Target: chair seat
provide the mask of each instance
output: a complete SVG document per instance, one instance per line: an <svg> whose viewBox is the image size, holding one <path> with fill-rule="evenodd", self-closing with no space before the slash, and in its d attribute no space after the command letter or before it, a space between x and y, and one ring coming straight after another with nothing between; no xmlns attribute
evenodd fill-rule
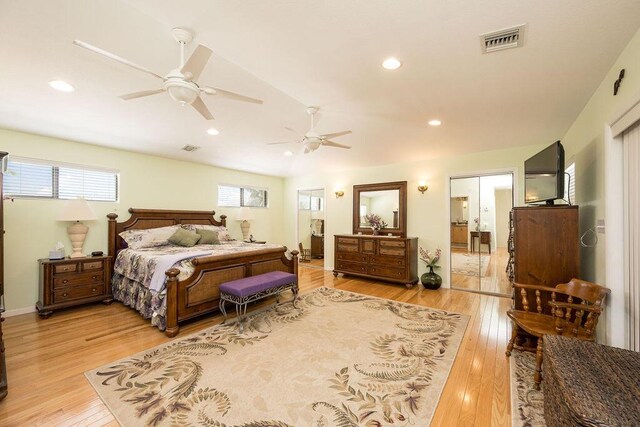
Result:
<svg viewBox="0 0 640 427"><path fill-rule="evenodd" d="M517 310L510 310L506 313L519 327L528 333L537 337L541 337L546 334L553 335L558 335L558 334L555 328L555 318L554 318L547 314L535 313ZM580 327L576 338L593 341L594 337L592 336L588 337L584 328ZM565 324L563 335L574 337L573 330L574 324Z"/></svg>

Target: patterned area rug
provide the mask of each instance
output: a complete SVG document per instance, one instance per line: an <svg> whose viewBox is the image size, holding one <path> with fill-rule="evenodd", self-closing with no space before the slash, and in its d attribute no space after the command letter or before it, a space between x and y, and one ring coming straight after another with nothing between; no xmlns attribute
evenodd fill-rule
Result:
<svg viewBox="0 0 640 427"><path fill-rule="evenodd" d="M479 257L477 253L472 254L452 252L451 255L451 273L477 277L479 269L481 273L481 277L486 277L487 272L491 255L482 254Z"/></svg>
<svg viewBox="0 0 640 427"><path fill-rule="evenodd" d="M533 353L514 350L511 355L510 360L511 391L512 413L512 427L524 427L545 426L543 400L543 390L535 390L533 376L535 368L535 356Z"/></svg>
<svg viewBox="0 0 640 427"><path fill-rule="evenodd" d="M469 316L326 288L321 288L300 298L297 310L288 302L255 314L247 320L244 334L238 334L235 322L216 326L85 373L91 384L120 423L126 426L149 425L194 425L226 427L241 427L428 425L433 415L469 320Z"/></svg>

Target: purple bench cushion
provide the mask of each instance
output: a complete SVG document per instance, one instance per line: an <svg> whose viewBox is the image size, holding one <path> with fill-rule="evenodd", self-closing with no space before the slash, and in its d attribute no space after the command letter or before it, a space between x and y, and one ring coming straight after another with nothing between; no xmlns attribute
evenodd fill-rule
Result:
<svg viewBox="0 0 640 427"><path fill-rule="evenodd" d="M224 283L220 285L220 291L238 297L244 297L256 294L265 290L280 286L297 282L297 277L296 275L280 271L275 271L244 278Z"/></svg>

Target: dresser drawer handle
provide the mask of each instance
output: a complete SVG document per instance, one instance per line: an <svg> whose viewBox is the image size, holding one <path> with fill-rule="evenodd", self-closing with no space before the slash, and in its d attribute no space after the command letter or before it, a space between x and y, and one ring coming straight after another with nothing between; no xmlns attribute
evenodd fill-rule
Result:
<svg viewBox="0 0 640 427"><path fill-rule="evenodd" d="M61 282L64 284L68 283L68 281L69 280L65 279Z"/></svg>
<svg viewBox="0 0 640 427"><path fill-rule="evenodd" d="M98 276L92 276L93 281L94 280L98 280Z"/></svg>
<svg viewBox="0 0 640 427"><path fill-rule="evenodd" d="M62 297L63 295L63 297L67 297L68 294L67 293L63 293Z"/></svg>
<svg viewBox="0 0 640 427"><path fill-rule="evenodd" d="M92 288L92 292L96 293L95 292L98 290L96 288Z"/></svg>

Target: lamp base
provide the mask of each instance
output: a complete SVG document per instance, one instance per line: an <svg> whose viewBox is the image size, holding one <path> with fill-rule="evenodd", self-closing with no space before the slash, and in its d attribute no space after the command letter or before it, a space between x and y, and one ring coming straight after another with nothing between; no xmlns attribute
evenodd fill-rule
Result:
<svg viewBox="0 0 640 427"><path fill-rule="evenodd" d="M68 236L71 242L73 251L69 258L76 258L85 257L82 251L83 244L89 229L89 228L79 221L67 227Z"/></svg>
<svg viewBox="0 0 640 427"><path fill-rule="evenodd" d="M250 225L249 221L245 220L243 220L240 224L241 230L243 235L243 239L244 241L248 241L249 240L250 232Z"/></svg>

